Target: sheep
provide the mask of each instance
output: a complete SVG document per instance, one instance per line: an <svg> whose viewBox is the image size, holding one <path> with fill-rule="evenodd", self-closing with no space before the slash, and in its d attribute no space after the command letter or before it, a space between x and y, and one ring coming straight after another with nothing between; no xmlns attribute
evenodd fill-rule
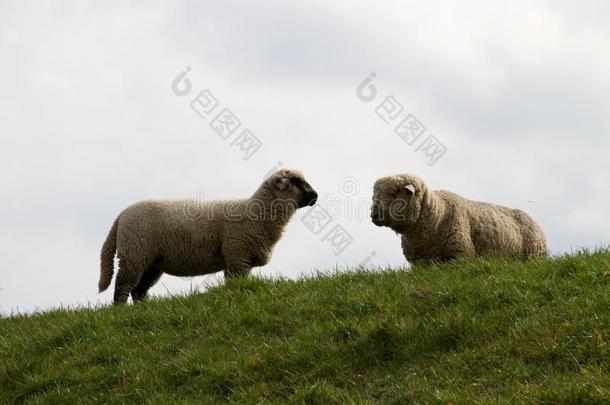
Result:
<svg viewBox="0 0 610 405"><path fill-rule="evenodd" d="M101 293L110 285L113 276L115 251L119 260L119 269L115 281L114 304L126 303L130 293L133 301L143 300L149 290L164 273L176 276L193 276L213 273L223 270L226 278L247 275L253 267L265 265L270 260L272 249L281 237L283 230L296 210L316 203L318 195L299 171L283 169L269 176L250 198L238 200L206 201L184 200L147 200L136 203L123 210L114 222L101 250L101 273L98 286Z"/></svg>
<svg viewBox="0 0 610 405"><path fill-rule="evenodd" d="M501 257L527 259L546 256L547 251L545 236L539 225L523 211L483 202L469 200L451 192L442 190L431 191L419 177L409 174L381 177L374 184L371 218L375 225L388 227L400 234L403 253L408 262L441 262L463 257L493 255Z"/></svg>

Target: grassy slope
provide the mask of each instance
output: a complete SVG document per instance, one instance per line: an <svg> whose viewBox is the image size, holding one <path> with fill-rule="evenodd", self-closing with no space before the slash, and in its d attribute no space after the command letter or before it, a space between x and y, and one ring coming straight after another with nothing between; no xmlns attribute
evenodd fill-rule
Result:
<svg viewBox="0 0 610 405"><path fill-rule="evenodd" d="M263 400L320 403L433 401L520 402L541 401L550 403L610 401L610 253L601 252L528 263L486 260L462 261L436 267L378 273L358 272L293 281L239 280L206 293L117 308L62 310L31 317L23 316L0 320L0 403L74 401L127 402L186 400L194 402L216 402L223 399L250 402Z"/></svg>

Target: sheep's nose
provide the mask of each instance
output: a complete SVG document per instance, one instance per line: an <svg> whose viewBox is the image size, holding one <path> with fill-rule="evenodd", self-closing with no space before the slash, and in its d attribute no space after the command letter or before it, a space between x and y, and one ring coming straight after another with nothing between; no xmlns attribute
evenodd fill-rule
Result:
<svg viewBox="0 0 610 405"><path fill-rule="evenodd" d="M371 219L374 224L379 224L380 220L380 212L377 206L374 205L371 209Z"/></svg>
<svg viewBox="0 0 610 405"><path fill-rule="evenodd" d="M312 206L317 202L318 196L317 192L313 191L312 191L309 196L309 205Z"/></svg>

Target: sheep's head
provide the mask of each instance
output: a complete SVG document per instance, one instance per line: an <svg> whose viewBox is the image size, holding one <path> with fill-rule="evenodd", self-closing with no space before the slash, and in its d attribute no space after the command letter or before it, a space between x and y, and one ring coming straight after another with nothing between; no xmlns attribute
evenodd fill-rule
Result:
<svg viewBox="0 0 610 405"><path fill-rule="evenodd" d="M271 192L275 199L290 201L294 201L298 208L315 205L318 197L317 193L305 179L303 175L300 171L294 170L282 169L273 174L266 180L265 184Z"/></svg>
<svg viewBox="0 0 610 405"><path fill-rule="evenodd" d="M373 197L373 203L371 209L371 219L374 224L378 226L385 226L389 227L395 231L401 233L405 231L412 225L416 223L420 214L422 200L426 187L422 180L415 176L406 174L402 175L389 176L378 179L374 184Z"/></svg>

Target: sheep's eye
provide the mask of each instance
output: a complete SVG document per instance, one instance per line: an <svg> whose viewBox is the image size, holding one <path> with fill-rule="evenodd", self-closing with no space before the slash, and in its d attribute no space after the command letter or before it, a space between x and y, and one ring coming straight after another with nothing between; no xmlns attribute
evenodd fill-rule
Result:
<svg viewBox="0 0 610 405"><path fill-rule="evenodd" d="M302 189L302 181L299 179L295 178L291 178L290 181L291 184L300 189L301 187Z"/></svg>

